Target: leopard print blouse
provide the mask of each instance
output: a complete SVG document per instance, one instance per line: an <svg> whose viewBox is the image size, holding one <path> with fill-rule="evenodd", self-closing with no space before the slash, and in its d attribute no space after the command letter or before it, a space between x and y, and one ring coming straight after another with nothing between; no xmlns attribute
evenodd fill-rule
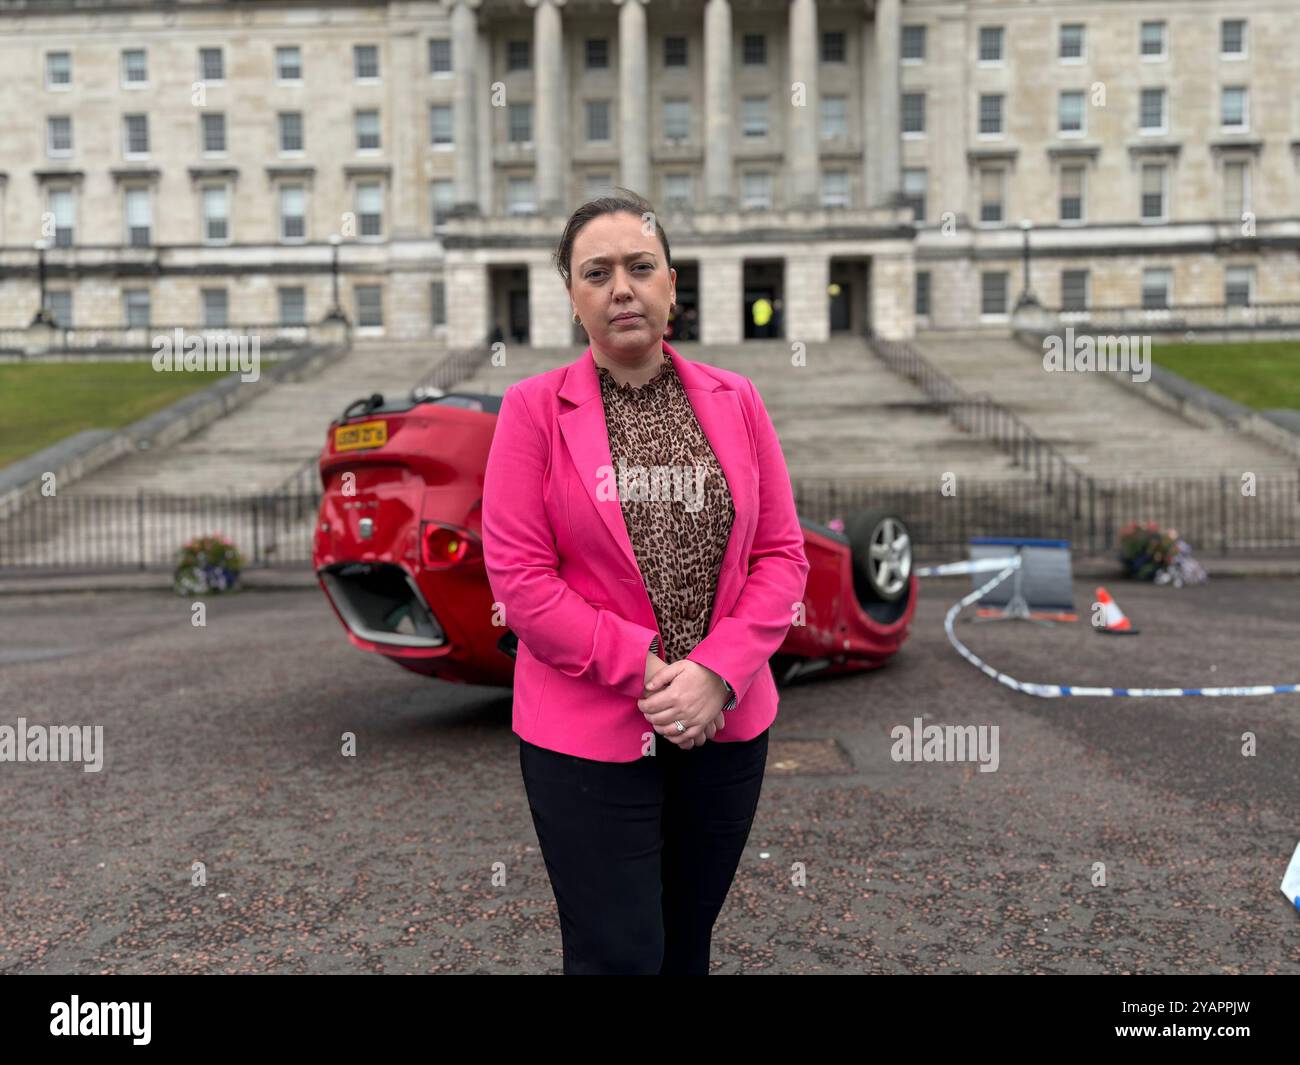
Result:
<svg viewBox="0 0 1300 1065"><path fill-rule="evenodd" d="M606 368L597 364L611 454L624 520L663 638L663 648L651 647L668 663L684 658L706 635L723 556L734 518L734 505L726 479L673 366L672 356L664 351L664 362L649 381L639 386L618 383ZM724 709L735 707L734 691Z"/></svg>

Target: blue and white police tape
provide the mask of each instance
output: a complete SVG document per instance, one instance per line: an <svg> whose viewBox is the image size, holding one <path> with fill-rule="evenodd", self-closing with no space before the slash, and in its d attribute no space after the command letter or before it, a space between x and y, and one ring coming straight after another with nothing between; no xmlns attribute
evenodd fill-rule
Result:
<svg viewBox="0 0 1300 1065"><path fill-rule="evenodd" d="M1022 562L1018 556L998 559L981 559L922 568L916 571L919 576L939 576L979 572L1001 568L996 576L964 597L950 608L945 617L944 625L950 644L970 663L1005 686L1017 691L1043 698L1070 696L1117 697L1224 696L1257 696L1300 692L1300 682L1279 684L1208 688L1124 688L1045 684L1021 681L990 666L966 647L955 635L953 621L963 608L977 601L1013 574Z"/></svg>

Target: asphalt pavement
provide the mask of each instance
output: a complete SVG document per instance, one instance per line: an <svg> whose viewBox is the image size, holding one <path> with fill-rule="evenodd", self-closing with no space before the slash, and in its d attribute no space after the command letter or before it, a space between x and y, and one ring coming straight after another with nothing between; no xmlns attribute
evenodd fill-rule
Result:
<svg viewBox="0 0 1300 1065"><path fill-rule="evenodd" d="M458 972L557 973L561 965L559 922L521 783L508 691L431 682L351 648L318 589L263 588L208 601L206 626L192 625L190 601L151 589L0 595L0 724L103 725L103 770L87 774L79 764L0 762L0 973ZM1277 887L1300 836L1300 696L1040 700L1002 688L949 649L940 620L970 580L926 581L912 639L885 670L784 687L756 824L714 936L713 973L1300 973L1300 918ZM1129 639L1100 636L1083 622L1048 628L1022 623L958 624L962 639L998 668L1022 680L1099 685L1235 685L1300 681L1300 580L1246 576L1181 590L1105 582L1142 633ZM975 762L895 761L893 729L922 723L998 727L997 771L983 773ZM1085 611L1097 581L1079 581L1075 603ZM355 757L342 754L345 733L355 735Z"/></svg>

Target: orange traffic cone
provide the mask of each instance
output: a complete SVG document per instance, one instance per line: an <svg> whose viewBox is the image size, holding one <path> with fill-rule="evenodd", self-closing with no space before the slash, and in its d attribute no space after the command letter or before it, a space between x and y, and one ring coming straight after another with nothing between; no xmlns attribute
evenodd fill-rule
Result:
<svg viewBox="0 0 1300 1065"><path fill-rule="evenodd" d="M1097 601L1104 607L1104 624L1096 630L1104 634L1128 635L1137 634L1140 630L1136 629L1120 609L1115 601L1103 587L1098 587L1096 591Z"/></svg>

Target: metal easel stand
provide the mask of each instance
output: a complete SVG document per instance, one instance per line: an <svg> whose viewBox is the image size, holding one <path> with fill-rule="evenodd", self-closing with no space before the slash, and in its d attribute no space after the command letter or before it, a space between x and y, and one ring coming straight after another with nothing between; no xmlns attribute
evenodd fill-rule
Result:
<svg viewBox="0 0 1300 1065"><path fill-rule="evenodd" d="M1030 621L1043 626L1054 627L1056 622L1046 619L1034 617L1022 592L1022 580L1025 569L1022 549L1017 549L1016 556L1020 562L1014 573L1011 595L1006 605L994 616L975 616L970 619L971 623L996 622L1014 620Z"/></svg>

